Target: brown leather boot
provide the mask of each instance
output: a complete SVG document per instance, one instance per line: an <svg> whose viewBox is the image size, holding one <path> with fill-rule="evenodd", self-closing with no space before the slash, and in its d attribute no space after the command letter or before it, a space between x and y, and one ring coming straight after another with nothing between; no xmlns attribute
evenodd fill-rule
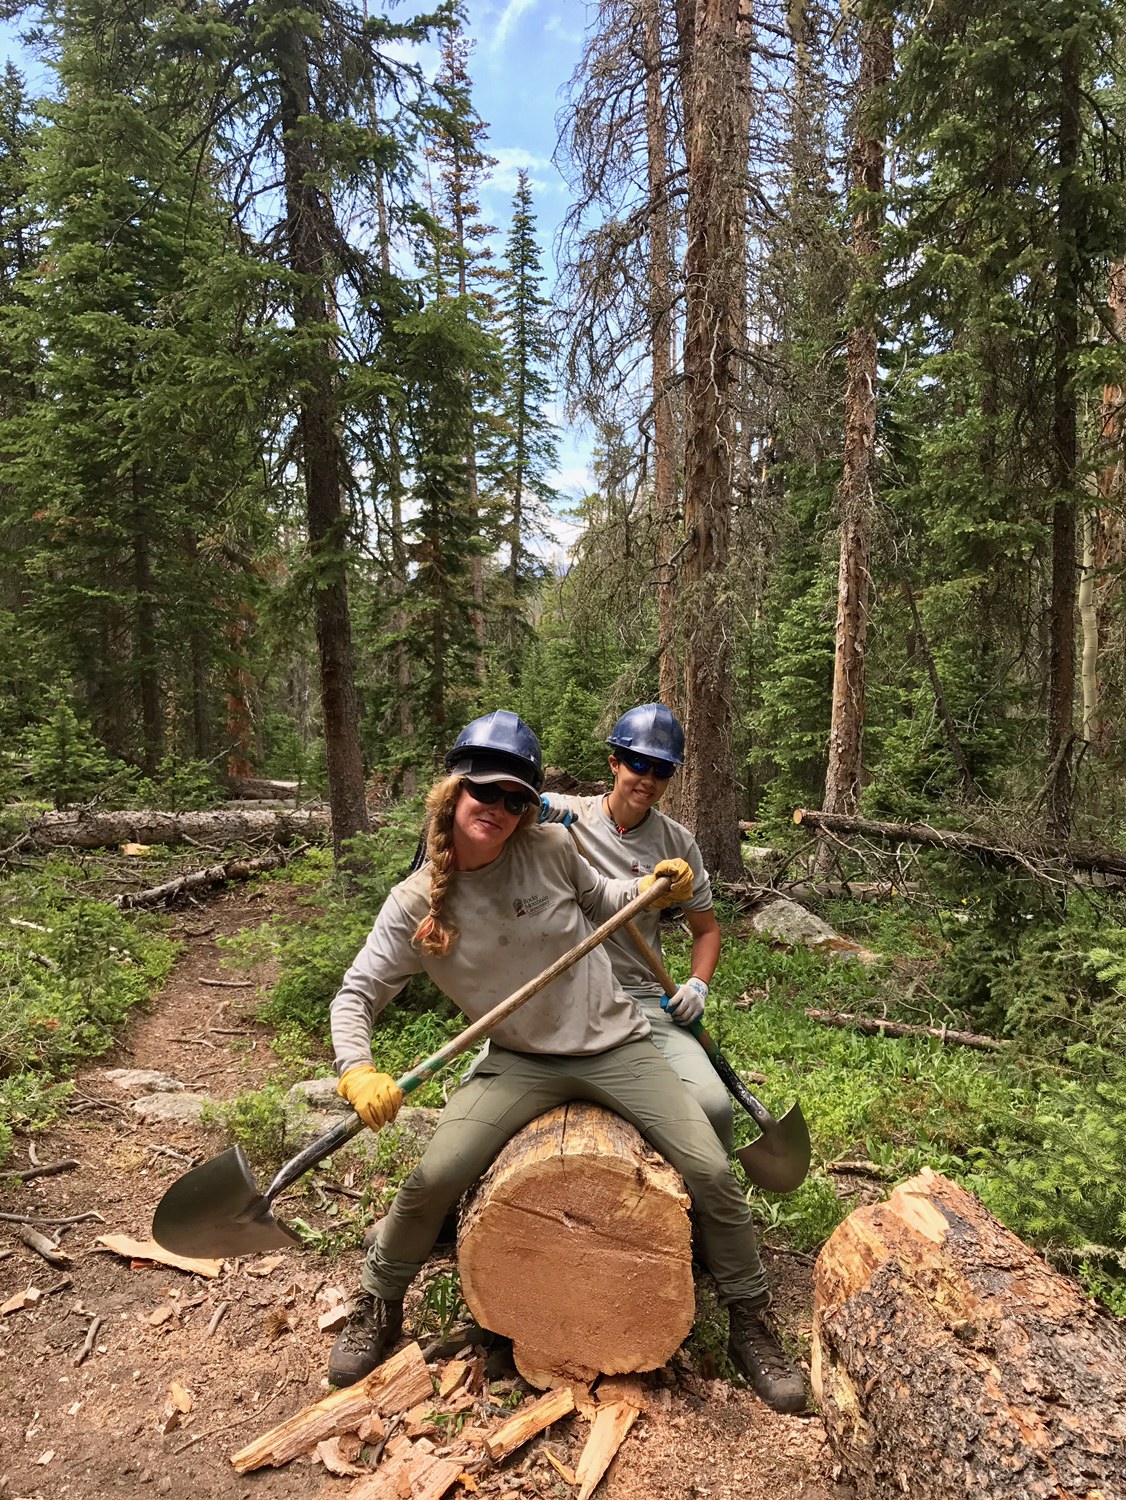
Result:
<svg viewBox="0 0 1126 1500"><path fill-rule="evenodd" d="M766 1319L768 1304L739 1300L729 1304L729 1354L734 1364L747 1378L758 1395L775 1411L792 1414L804 1410L807 1399L803 1376L786 1354Z"/></svg>
<svg viewBox="0 0 1126 1500"><path fill-rule="evenodd" d="M345 1326L337 1337L330 1352L327 1375L330 1383L338 1387L350 1386L362 1379L379 1365L393 1349L402 1332L403 1301L386 1301L362 1290L354 1302L352 1311Z"/></svg>

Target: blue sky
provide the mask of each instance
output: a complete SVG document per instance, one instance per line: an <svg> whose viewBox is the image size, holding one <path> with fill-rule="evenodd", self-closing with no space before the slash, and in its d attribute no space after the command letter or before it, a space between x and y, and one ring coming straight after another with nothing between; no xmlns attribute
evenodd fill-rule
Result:
<svg viewBox="0 0 1126 1500"><path fill-rule="evenodd" d="M470 34L475 44L470 64L476 110L489 127L487 148L498 164L482 195L482 209L487 221L499 227L499 247L508 228L518 168L523 167L529 172L548 292L554 278L554 240L568 202L568 189L551 161L557 138L556 116L562 105L562 93L581 56L585 26L596 8L582 0L465 0ZM560 493L561 509L584 494L588 481L590 449L584 435L567 429L556 411L560 424L559 471L551 480ZM26 73L32 88L49 86L49 78L19 46L16 26L0 22L0 42L6 55ZM572 538L575 527L560 521L557 534L561 542Z"/></svg>

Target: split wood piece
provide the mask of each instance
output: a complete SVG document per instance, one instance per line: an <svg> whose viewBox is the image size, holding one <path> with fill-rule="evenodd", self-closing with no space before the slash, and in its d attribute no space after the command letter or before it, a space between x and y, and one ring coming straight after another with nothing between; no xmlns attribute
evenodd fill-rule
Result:
<svg viewBox="0 0 1126 1500"><path fill-rule="evenodd" d="M133 1260L151 1261L215 1280L221 1275L223 1261L216 1259L184 1257L166 1250L151 1239L143 1241L123 1235L112 1234L98 1237L96 1243L118 1255Z"/></svg>
<svg viewBox="0 0 1126 1500"><path fill-rule="evenodd" d="M268 1465L278 1467L314 1447L323 1439L356 1429L364 1418L373 1412L385 1416L404 1412L432 1393L432 1380L418 1344L414 1341L354 1385L337 1391L290 1417L234 1454L230 1463L241 1473Z"/></svg>
<svg viewBox="0 0 1126 1500"><path fill-rule="evenodd" d="M462 1458L422 1454L408 1460L407 1473L410 1485L409 1494L412 1500L440 1500L455 1484L463 1470L464 1462Z"/></svg>
<svg viewBox="0 0 1126 1500"><path fill-rule="evenodd" d="M26 1224L21 1224L17 1229L17 1236L24 1244L51 1265L64 1268L70 1265L70 1257L66 1252L59 1249L52 1240Z"/></svg>
<svg viewBox="0 0 1126 1500"><path fill-rule="evenodd" d="M1005 1051L1009 1044L1005 1041L985 1035L943 1027L926 1026L828 1010L807 1008L804 1013L808 1019L837 1028L857 1030L866 1034L875 1034L901 1038L920 1037L932 1038L948 1045L960 1045L985 1051Z"/></svg>
<svg viewBox="0 0 1126 1500"><path fill-rule="evenodd" d="M498 1463L554 1422L574 1412L574 1397L569 1387L562 1387L548 1392L517 1413L485 1438L484 1447L490 1459Z"/></svg>
<svg viewBox="0 0 1126 1500"><path fill-rule="evenodd" d="M80 1164L77 1159L66 1159L54 1163L44 1164L36 1164L27 1169L0 1172L0 1176L8 1176L16 1178L22 1181L27 1181L37 1178L57 1175L64 1172L78 1168Z"/></svg>
<svg viewBox="0 0 1126 1500"><path fill-rule="evenodd" d="M465 1380L471 1369L470 1363L464 1360L451 1359L441 1373L437 1392L439 1399L443 1399L453 1394Z"/></svg>
<svg viewBox="0 0 1126 1500"><path fill-rule="evenodd" d="M793 822L844 836L861 836L894 843L911 843L942 848L981 858L1019 864L1036 876L1046 876L1045 866L1066 866L1126 877L1126 852L1101 846L1045 840L999 843L969 833L932 828L928 825L887 822L800 808L793 813Z"/></svg>
<svg viewBox="0 0 1126 1500"><path fill-rule="evenodd" d="M968 1491L1000 1500L1072 1500L1120 1496L1126 1467L1126 1325L1111 1317L991 1216L975 1196L928 1168L894 1190L888 1202L856 1210L831 1236L818 1258L814 1274L812 1381L831 1446L861 1500L881 1500L891 1493L910 1493L914 1500L963 1500Z"/></svg>
<svg viewBox="0 0 1126 1500"><path fill-rule="evenodd" d="M231 881L244 881L263 871L286 866L292 855L284 849L252 859L242 858L192 872L182 877L143 891L119 895L113 899L113 904L122 910L150 907L169 903L184 895L222 886Z"/></svg>
<svg viewBox="0 0 1126 1500"><path fill-rule="evenodd" d="M331 818L326 810L304 810L247 812L227 810L176 813L146 810L44 812L31 823L16 847L44 852L57 847L82 848L117 848L124 843L147 845L210 844L220 848L254 843L284 846L322 837L331 829Z"/></svg>
<svg viewBox="0 0 1126 1500"><path fill-rule="evenodd" d="M587 1500L601 1480L639 1414L638 1408L630 1403L618 1401L608 1403L600 1407L596 1414L587 1440L575 1471L575 1480L579 1487L577 1500Z"/></svg>
<svg viewBox="0 0 1126 1500"><path fill-rule="evenodd" d="M647 1371L664 1365L691 1330L695 1307L687 1194L677 1173L622 1118L589 1103L575 1101L538 1117L509 1141L475 1191L459 1221L458 1258L462 1295L478 1324L512 1339L515 1364L526 1381L540 1389L594 1378L600 1373Z"/></svg>

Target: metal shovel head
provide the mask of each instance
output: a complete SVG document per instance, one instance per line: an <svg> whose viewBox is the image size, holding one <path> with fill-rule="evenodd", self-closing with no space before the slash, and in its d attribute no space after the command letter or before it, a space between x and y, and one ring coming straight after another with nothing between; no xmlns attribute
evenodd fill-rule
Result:
<svg viewBox="0 0 1126 1500"><path fill-rule="evenodd" d="M167 1251L190 1257L228 1257L246 1255L301 1243L297 1234L273 1218L270 1202L260 1192L242 1148L235 1146L183 1175L170 1186L156 1207L152 1227L152 1238Z"/></svg>
<svg viewBox="0 0 1126 1500"><path fill-rule="evenodd" d="M799 1104L795 1103L784 1115L773 1121L758 1139L737 1151L735 1155L750 1182L767 1191L785 1193L794 1191L807 1177L811 1159L811 1144L808 1128Z"/></svg>

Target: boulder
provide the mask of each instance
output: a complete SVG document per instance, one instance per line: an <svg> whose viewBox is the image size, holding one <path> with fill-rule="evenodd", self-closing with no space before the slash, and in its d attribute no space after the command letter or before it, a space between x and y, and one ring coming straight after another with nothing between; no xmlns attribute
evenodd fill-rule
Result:
<svg viewBox="0 0 1126 1500"><path fill-rule="evenodd" d="M185 1084L175 1077L154 1070L122 1068L106 1070L103 1076L125 1092L135 1093L154 1094L179 1092L185 1090Z"/></svg>
<svg viewBox="0 0 1126 1500"><path fill-rule="evenodd" d="M185 1092L142 1095L131 1104L130 1110L146 1123L158 1124L197 1125L201 1123L205 1107L212 1106L213 1102L207 1095Z"/></svg>

